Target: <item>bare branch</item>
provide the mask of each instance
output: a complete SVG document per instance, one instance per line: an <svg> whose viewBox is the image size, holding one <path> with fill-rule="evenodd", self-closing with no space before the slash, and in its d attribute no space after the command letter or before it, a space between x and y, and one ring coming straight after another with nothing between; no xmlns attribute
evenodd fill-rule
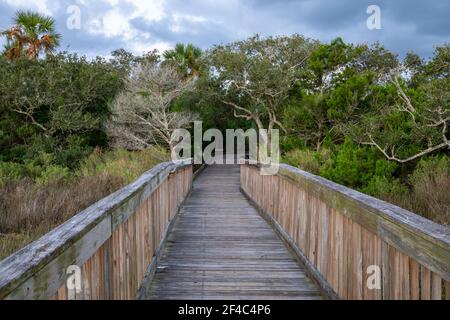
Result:
<svg viewBox="0 0 450 320"><path fill-rule="evenodd" d="M32 124L38 127L44 131L44 132L48 132L48 129L44 126L36 121L32 114L31 113L16 109L12 109L12 111L26 116L31 120Z"/></svg>
<svg viewBox="0 0 450 320"><path fill-rule="evenodd" d="M369 136L370 142L364 142L361 144L366 145L370 145L376 147L388 160L395 161L399 163L406 163L414 160L443 148L448 147L450 148L450 144L448 141L428 148L412 156L405 159L401 159L396 157L395 154L395 147L394 145L391 149L391 155L390 155L386 152L386 148L382 148L380 145L375 142L371 136Z"/></svg>
<svg viewBox="0 0 450 320"><path fill-rule="evenodd" d="M152 64L144 64L139 66L134 75L128 82L125 90L115 100L112 107L114 115L113 119L108 128L109 133L113 136L115 144L138 149L145 148L152 144L162 144L167 147L171 147L171 138L174 130L188 127L196 117L188 112L175 112L171 111L172 102L183 93L192 88L193 82L184 80L182 76L171 66L156 66Z"/></svg>

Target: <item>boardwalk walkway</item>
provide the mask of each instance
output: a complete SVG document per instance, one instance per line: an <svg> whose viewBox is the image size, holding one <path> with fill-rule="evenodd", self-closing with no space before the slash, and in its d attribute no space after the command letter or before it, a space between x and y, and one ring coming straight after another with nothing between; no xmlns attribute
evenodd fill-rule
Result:
<svg viewBox="0 0 450 320"><path fill-rule="evenodd" d="M145 298L152 299L320 299L321 295L318 289L306 275L302 266L298 264L290 252L268 224L251 205L240 191L239 166L209 166L194 183L192 193L185 203L168 239L159 265Z"/></svg>

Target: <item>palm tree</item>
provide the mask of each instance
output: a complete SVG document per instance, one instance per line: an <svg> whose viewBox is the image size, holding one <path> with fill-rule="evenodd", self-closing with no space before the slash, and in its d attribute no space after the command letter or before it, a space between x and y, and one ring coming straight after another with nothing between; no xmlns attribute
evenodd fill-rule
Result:
<svg viewBox="0 0 450 320"><path fill-rule="evenodd" d="M166 62L170 62L175 64L182 73L187 77L198 77L200 70L199 58L201 57L202 53L201 49L191 44L185 45L178 43L173 50L165 51L163 55Z"/></svg>
<svg viewBox="0 0 450 320"><path fill-rule="evenodd" d="M42 52L48 53L51 52L59 45L61 37L55 30L55 21L52 17L29 11L18 11L14 19L14 26L2 33L7 39L7 43L5 46L5 53L10 60L11 60L24 55L32 59L37 59Z"/></svg>

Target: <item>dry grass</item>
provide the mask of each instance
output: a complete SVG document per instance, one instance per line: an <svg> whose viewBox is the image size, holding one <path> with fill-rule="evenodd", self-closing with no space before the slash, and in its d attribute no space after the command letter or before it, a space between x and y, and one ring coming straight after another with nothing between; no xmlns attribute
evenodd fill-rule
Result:
<svg viewBox="0 0 450 320"><path fill-rule="evenodd" d="M97 151L88 159L82 168L69 179L59 179L43 183L27 179L16 181L5 182L0 185L0 260L40 237L87 207L124 186L155 165L167 159L167 155L159 149L151 149L140 152L117 151L104 154Z"/></svg>
<svg viewBox="0 0 450 320"><path fill-rule="evenodd" d="M450 225L450 163L448 158L444 157L440 159L433 159L427 162L420 163L417 169L411 177L410 180L412 189L408 194L396 193L383 194L379 195L383 200L390 202L421 215L438 223L446 225Z"/></svg>

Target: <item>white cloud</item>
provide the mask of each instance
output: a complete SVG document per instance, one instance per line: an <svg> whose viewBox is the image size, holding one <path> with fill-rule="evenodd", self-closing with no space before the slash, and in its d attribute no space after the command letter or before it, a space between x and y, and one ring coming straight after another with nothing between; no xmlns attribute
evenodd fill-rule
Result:
<svg viewBox="0 0 450 320"><path fill-rule="evenodd" d="M29 9L30 7L42 13L49 15L51 15L53 12L50 8L48 4L49 1L45 0L3 0L0 2L4 2L10 6L15 7L22 9Z"/></svg>
<svg viewBox="0 0 450 320"><path fill-rule="evenodd" d="M150 33L136 29L131 25L130 20L137 18L142 18L148 21L158 21L164 18L164 0L158 0L144 1L138 0L101 0L113 7L105 13L94 13L87 17L86 30L89 34L104 36L108 38L117 38L125 42L128 48L135 53L140 53L148 51L154 48L161 50L165 50L171 46L167 43L153 40ZM85 5L89 8L89 4Z"/></svg>
<svg viewBox="0 0 450 320"><path fill-rule="evenodd" d="M4 11L0 13L0 30L9 27L14 13L18 9L29 9L54 16L57 22L58 29L63 35L63 47L86 52L97 52L103 54L108 50L121 46L136 53L156 48L164 50L178 42L191 42L203 48L216 44L241 39L256 33L270 35L299 33L325 41L341 35L348 42L371 42L379 40L389 48L401 53L411 50L419 50L420 55L429 56L432 52L432 47L449 41L449 20L445 15L449 7L449 0L436 0L426 4L418 0L400 0L387 4L387 0L379 0L383 10L382 19L383 29L377 32L367 30L365 23L367 18L365 0L356 2L352 0L264 1L252 0L158 0L0 0L0 4ZM79 4L81 11L81 30L67 30L65 21L68 17L66 5ZM0 36L0 47L4 41ZM404 11L405 5L411 9Z"/></svg>
<svg viewBox="0 0 450 320"><path fill-rule="evenodd" d="M118 10L111 10L102 15L101 20L95 19L98 28L98 21L101 21L100 28L96 29L90 29L94 33L99 33L103 34L108 38L120 36L126 40L132 39L135 35L135 33L132 29L129 23L129 17L125 16Z"/></svg>
<svg viewBox="0 0 450 320"><path fill-rule="evenodd" d="M194 23L200 23L208 21L208 19L202 16L191 15L185 14L179 14L177 13L172 16L175 22L181 22L186 21Z"/></svg>
<svg viewBox="0 0 450 320"><path fill-rule="evenodd" d="M165 2L164 0L125 0L125 4L126 3L133 5L135 9L130 18L142 17L148 21L159 21L165 16L165 12L164 8Z"/></svg>
<svg viewBox="0 0 450 320"><path fill-rule="evenodd" d="M150 42L134 41L129 43L129 50L130 50L136 54L141 54L146 53L152 50L152 49L156 49L160 52L164 52L164 51L169 49L172 47L170 43L166 42Z"/></svg>
<svg viewBox="0 0 450 320"><path fill-rule="evenodd" d="M170 43L152 38L152 34L135 28L130 21L136 18L141 18L148 22L155 23L163 19L168 18L172 23L169 28L173 33L195 33L195 30L185 27L186 24L200 24L209 20L199 15L186 14L168 11L168 3L164 0L152 0L148 1L138 0L101 0L112 7L106 12L92 13L92 11L88 10L91 15L87 17L86 30L89 34L103 36L110 39L112 38L119 39L126 43L127 48L135 53L143 53L155 48L161 51L167 50L171 47ZM89 10L89 1L84 3Z"/></svg>

